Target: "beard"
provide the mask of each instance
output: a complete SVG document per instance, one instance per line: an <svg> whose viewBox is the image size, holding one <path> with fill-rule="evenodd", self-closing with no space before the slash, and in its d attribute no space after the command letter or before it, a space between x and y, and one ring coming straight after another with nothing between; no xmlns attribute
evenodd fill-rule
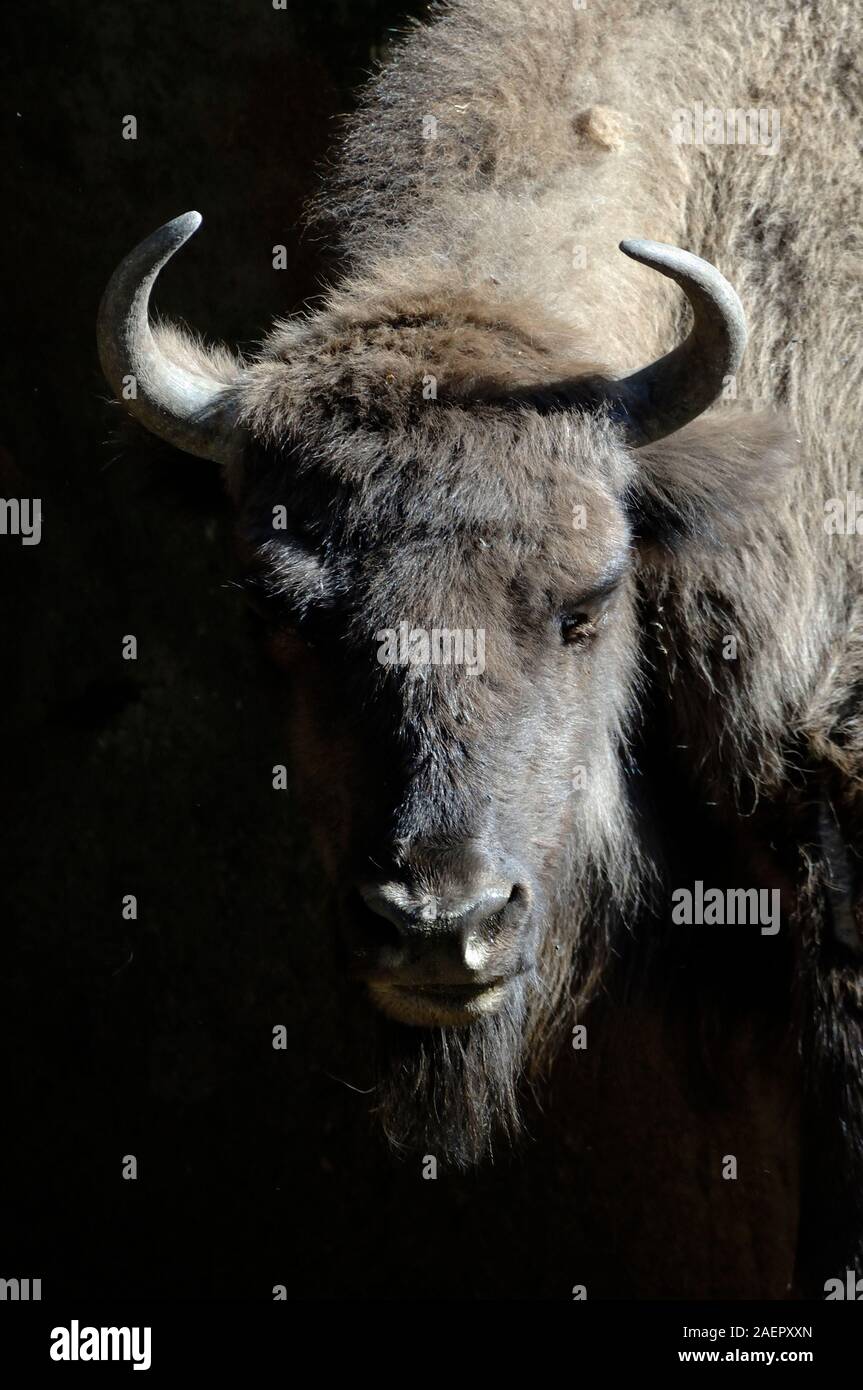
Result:
<svg viewBox="0 0 863 1390"><path fill-rule="evenodd" d="M398 1151L421 1152L462 1170L493 1156L497 1144L511 1144L521 1131L519 1092L525 1062L529 987L526 980L518 981L499 1011L459 1028L417 1028L382 1018L378 1021L375 1102L374 1111L390 1144Z"/></svg>
<svg viewBox="0 0 863 1390"><path fill-rule="evenodd" d="M606 889L588 893L588 874L584 872L565 892L566 912L555 910L548 918L535 968L515 981L499 1010L462 1027L427 1028L400 1024L377 1012L373 1045L374 1097L372 1113L395 1152L427 1155L457 1169L472 1168L512 1145L524 1131L521 1107L547 1079L570 1026L587 1006L604 974L608 955L609 923L614 905ZM570 925L572 916L581 923L577 934Z"/></svg>

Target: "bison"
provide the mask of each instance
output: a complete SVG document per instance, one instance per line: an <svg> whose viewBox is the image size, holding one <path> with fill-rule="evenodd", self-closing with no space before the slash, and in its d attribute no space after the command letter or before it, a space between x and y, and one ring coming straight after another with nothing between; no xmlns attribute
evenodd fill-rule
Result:
<svg viewBox="0 0 863 1390"><path fill-rule="evenodd" d="M337 273L315 308L275 327L249 361L147 316L156 275L201 223L196 212L176 218L139 245L114 273L99 310L99 345L105 376L134 418L179 449L219 464L236 511L244 588L266 624L268 650L285 676L297 785L325 873L341 904L335 928L342 965L368 1003L380 1053L372 1104L393 1144L472 1165L518 1135L526 1097L564 1069L565 1130L591 1126L598 1149L615 1106L614 1145L654 1144L638 1181L647 1207L688 1191L715 1207L717 1186L749 1173L748 1273L683 1281L674 1293L813 1293L860 1262L863 1230L863 868L863 604L858 257L860 252L859 37L852 11L789 0L574 3L570 0L451 0L405 36L362 97L307 221L331 237ZM576 1200L605 1213L615 1198L598 1167ZM762 898L778 905L773 929L757 916Z"/></svg>

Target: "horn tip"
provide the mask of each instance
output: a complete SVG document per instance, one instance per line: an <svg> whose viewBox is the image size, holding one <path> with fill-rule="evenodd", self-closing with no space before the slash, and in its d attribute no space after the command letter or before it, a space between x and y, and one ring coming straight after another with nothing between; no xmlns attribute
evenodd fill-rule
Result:
<svg viewBox="0 0 863 1390"><path fill-rule="evenodd" d="M674 249L646 238L628 238L619 242L619 250L632 259L643 263L649 259L652 263L659 253Z"/></svg>
<svg viewBox="0 0 863 1390"><path fill-rule="evenodd" d="M174 219L169 225L185 237L189 237L202 226L203 218L200 212L193 210L180 215Z"/></svg>

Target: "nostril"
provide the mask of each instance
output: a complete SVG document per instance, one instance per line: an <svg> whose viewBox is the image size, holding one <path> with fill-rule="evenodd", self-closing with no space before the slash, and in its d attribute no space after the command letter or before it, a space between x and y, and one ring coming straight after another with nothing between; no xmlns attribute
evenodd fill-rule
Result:
<svg viewBox="0 0 863 1390"><path fill-rule="evenodd" d="M476 931L489 942L494 941L513 919L514 914L518 913L518 904L526 900L526 895L520 884L513 884L509 891L503 890L499 893L490 895L478 901L469 919Z"/></svg>
<svg viewBox="0 0 863 1390"><path fill-rule="evenodd" d="M429 905L419 905L404 885L395 881L382 884L360 884L358 893L370 921L387 924L394 940L401 940L434 914ZM379 927L379 932L385 928Z"/></svg>
<svg viewBox="0 0 863 1390"><path fill-rule="evenodd" d="M522 884L508 882L486 882L479 891L466 892L463 885L439 883L436 892L417 892L403 882L391 880L383 883L361 883L355 896L359 899L357 915L367 934L381 945L418 941L423 938L458 939L476 932L490 941L506 924L514 927L528 901L528 892Z"/></svg>
<svg viewBox="0 0 863 1390"><path fill-rule="evenodd" d="M516 889L504 886L490 889L473 901L465 904L462 916L478 926L492 925L498 922L513 900L513 895Z"/></svg>
<svg viewBox="0 0 863 1390"><path fill-rule="evenodd" d="M368 902L362 890L354 890L351 895L349 917L351 925L352 943L356 949L398 948L403 942L403 931L390 917L381 913Z"/></svg>

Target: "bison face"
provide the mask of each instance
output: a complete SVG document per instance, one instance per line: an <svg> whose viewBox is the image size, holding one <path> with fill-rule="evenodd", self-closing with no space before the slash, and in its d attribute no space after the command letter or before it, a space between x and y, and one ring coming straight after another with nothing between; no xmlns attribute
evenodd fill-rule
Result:
<svg viewBox="0 0 863 1390"><path fill-rule="evenodd" d="M375 1100L391 1139L422 1142L435 1116L441 1149L460 1163L478 1159L497 1130L515 1130L522 1060L542 1064L570 993L580 1002L600 975L608 927L631 918L643 872L625 790L625 739L640 646L640 599L656 588L656 565L679 559L681 546L724 545L739 518L770 502L774 480L794 454L783 427L704 413L738 370L747 336L740 301L717 270L688 252L649 241L621 242L625 254L678 283L689 301L693 325L685 342L631 374L616 378L593 365L595 345L571 343L568 326L540 302L508 301L497 282L469 287L432 266L427 287L410 286L403 275L348 284L315 313L275 327L254 364L148 321L149 294L158 271L201 222L187 213L142 242L114 272L98 318L101 361L114 391L145 426L185 450L220 463L239 511L248 589L267 620L270 650L282 670L298 782L320 854L341 899L339 935L344 961L376 1008L383 1051Z"/></svg>
<svg viewBox="0 0 863 1390"><path fill-rule="evenodd" d="M241 532L250 561L246 585L269 625L268 646L284 675L296 778L321 857L341 897L340 941L346 964L377 1008L401 1024L464 1027L501 1010L529 1008L530 996L548 994L560 948L550 928L562 882L602 860L606 837L621 811L617 768L634 653L630 528L623 499L631 469L610 428L592 420L548 422L489 411L473 447L464 442L465 417L459 411L422 442L353 435L350 463L306 422L291 451L251 450Z"/></svg>

